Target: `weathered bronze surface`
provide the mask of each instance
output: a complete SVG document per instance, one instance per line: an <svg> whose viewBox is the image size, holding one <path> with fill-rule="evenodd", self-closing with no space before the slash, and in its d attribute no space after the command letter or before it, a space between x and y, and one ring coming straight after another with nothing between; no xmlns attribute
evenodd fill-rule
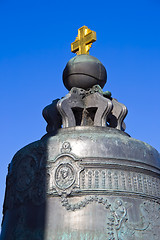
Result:
<svg viewBox="0 0 160 240"><path fill-rule="evenodd" d="M85 54L81 55L78 55L70 60L67 64L63 72L63 82L65 86L70 91L72 87L76 87L86 89L90 88L97 84L101 86L103 88L107 80L107 73L105 68L101 62L96 58L90 55L86 55Z"/></svg>
<svg viewBox="0 0 160 240"><path fill-rule="evenodd" d="M75 126L77 127L64 128L57 131L57 134L48 134L39 141L27 146L15 155L9 168L9 173L7 179L7 188L4 209L4 217L1 240L38 239L44 240L56 239L90 239L121 239L125 240L136 239L159 239L160 209L159 205L160 195L160 181L159 177L160 171L160 158L158 152L150 146L140 141L133 139L122 131L108 127L84 126Z"/></svg>
<svg viewBox="0 0 160 240"><path fill-rule="evenodd" d="M65 97L55 100L43 110L43 115L47 123L47 134L42 139L27 146L17 152L10 164L6 184L6 191L4 205L4 215L0 240L106 240L159 240L160 232L160 154L148 144L132 138L126 133L124 120L127 114L127 107L112 97L110 92L103 92L100 77L97 83L89 80L89 88L83 86L88 77L74 87L76 76L72 87L67 87L70 91ZM90 73L93 78L97 79L98 70L93 67L97 65L97 59L91 57L92 66L87 62L85 71ZM79 62L79 67L83 70L83 61Z"/></svg>

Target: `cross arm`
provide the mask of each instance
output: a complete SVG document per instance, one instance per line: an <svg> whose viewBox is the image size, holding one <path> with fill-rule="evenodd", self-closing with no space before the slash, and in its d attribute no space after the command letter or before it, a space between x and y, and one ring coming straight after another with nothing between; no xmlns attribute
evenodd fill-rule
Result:
<svg viewBox="0 0 160 240"><path fill-rule="evenodd" d="M71 43L71 52L75 53L76 52L79 50L79 40L75 40L75 42Z"/></svg>
<svg viewBox="0 0 160 240"><path fill-rule="evenodd" d="M89 33L84 36L85 42L87 44L92 43L96 41L96 32L94 31L90 31Z"/></svg>

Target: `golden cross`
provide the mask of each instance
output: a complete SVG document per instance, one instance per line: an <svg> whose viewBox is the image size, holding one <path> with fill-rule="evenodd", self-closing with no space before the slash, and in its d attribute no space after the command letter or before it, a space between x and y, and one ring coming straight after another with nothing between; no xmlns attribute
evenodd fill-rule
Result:
<svg viewBox="0 0 160 240"><path fill-rule="evenodd" d="M78 36L77 36L75 41L72 43L71 44L71 52L78 54L76 55L85 54L89 54L89 50L91 47L92 43L96 41L96 33L95 31L91 31L88 27L84 26L78 29Z"/></svg>

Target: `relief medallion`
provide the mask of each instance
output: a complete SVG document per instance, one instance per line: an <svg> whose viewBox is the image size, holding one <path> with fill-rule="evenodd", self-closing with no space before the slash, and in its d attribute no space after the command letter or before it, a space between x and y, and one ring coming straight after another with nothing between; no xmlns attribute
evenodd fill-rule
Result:
<svg viewBox="0 0 160 240"><path fill-rule="evenodd" d="M72 165L68 163L64 163L60 164L57 168L55 172L55 182L58 188L59 187L61 189L66 189L68 188L73 184L75 180L75 176L74 169Z"/></svg>

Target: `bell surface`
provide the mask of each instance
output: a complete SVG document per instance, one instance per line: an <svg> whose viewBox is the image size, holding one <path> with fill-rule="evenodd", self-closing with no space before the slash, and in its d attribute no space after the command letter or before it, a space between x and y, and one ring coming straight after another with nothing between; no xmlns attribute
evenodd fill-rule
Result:
<svg viewBox="0 0 160 240"><path fill-rule="evenodd" d="M71 128L61 129L54 135L47 134L41 140L31 144L20 150L15 156L10 166L9 173L7 179L7 188L5 201L3 226L1 240L38 239L45 240L56 239L86 239L128 239L158 239L159 227L159 207L158 200L160 197L160 183L159 179L160 159L159 153L149 145L145 143L134 139L124 132L115 129L102 127L89 127L80 126Z"/></svg>
<svg viewBox="0 0 160 240"><path fill-rule="evenodd" d="M96 58L90 55L89 55L81 54L83 55L78 55L71 59L67 64L64 70L63 75L63 82L65 86L70 91L72 87L76 87L86 89L90 88L97 84L102 88L103 88L107 80L107 73L105 68L101 62Z"/></svg>
<svg viewBox="0 0 160 240"><path fill-rule="evenodd" d="M72 51L78 54L87 53L74 57L68 62L63 74L64 85L69 91L64 97L55 100L43 109L43 116L47 122L46 133L40 140L28 145L17 152L9 165L6 183L6 188L3 212L2 230L0 240L151 240L160 240L160 155L156 149L141 141L132 138L126 133L124 120L128 111L126 106L111 96L110 92L103 92L103 87L107 79L106 69L99 60L91 56L87 55L92 44L96 39L96 33L84 26L78 30L78 36L72 44Z"/></svg>

